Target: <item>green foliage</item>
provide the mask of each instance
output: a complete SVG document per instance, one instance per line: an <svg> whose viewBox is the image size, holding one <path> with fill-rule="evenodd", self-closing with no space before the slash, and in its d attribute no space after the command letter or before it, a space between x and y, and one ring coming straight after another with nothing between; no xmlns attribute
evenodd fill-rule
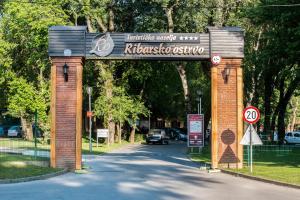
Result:
<svg viewBox="0 0 300 200"><path fill-rule="evenodd" d="M49 130L49 103L50 99L49 86L50 64L47 51L48 45L48 28L53 25L68 25L73 23L77 25L88 25L91 31L96 32L112 31L125 32L169 32L169 17L167 11L171 11L174 32L204 32L207 26L242 26L245 30L245 47L244 72L246 102L257 106L264 111L262 118L265 122L267 129L271 129L271 123L280 124L279 112L285 109L291 97L299 94L300 77L299 62L300 44L299 7L264 7L271 4L295 4L298 0L245 0L241 1L231 0L149 0L131 1L109 0L42 0L32 1L26 0L26 4L13 1L0 1L0 86L5 89L0 91L0 96L5 98L0 103L1 107L7 107L11 115L18 117L23 116L30 119L35 109L39 111L40 124L44 130ZM153 111L152 117L162 117L166 119L185 119L185 111L182 85L176 69L178 62L148 62L142 61L87 62L84 71L84 85L91 85L94 89L93 96L96 114L103 117L106 122L110 112L113 121L123 123L131 123L148 113L145 104ZM196 91L201 88L204 93L203 99L205 114L210 112L210 86L209 67L208 63L186 62L185 67L193 110L196 111Z"/></svg>
<svg viewBox="0 0 300 200"><path fill-rule="evenodd" d="M125 89L121 87L114 87L113 90L113 95L111 99L107 98L107 96L103 94L98 97L95 102L95 106L94 108L96 117L97 116L102 116L107 117L108 113L111 112L113 117L113 121L121 123L127 122L133 126L135 126L135 123L131 123L134 122L140 118L140 116L147 116L148 111L141 100L139 98L127 95ZM108 103L111 103L111 110L109 110Z"/></svg>
<svg viewBox="0 0 300 200"><path fill-rule="evenodd" d="M0 84L5 80L6 87L8 87L8 91L4 94L7 102L8 113L15 117L24 117L31 122L33 112L37 109L39 116L39 120L40 126L44 131L49 132L49 124L48 115L50 98L49 89L50 63L48 57L48 28L53 25L62 25L67 24L67 17L62 8L56 4L47 4L56 1L41 1L38 3L21 3L8 1L4 3L3 10L3 15L0 19L0 25L1 29L0 34L0 76L2 72L6 76L1 76ZM43 2L48 3L43 5Z"/></svg>

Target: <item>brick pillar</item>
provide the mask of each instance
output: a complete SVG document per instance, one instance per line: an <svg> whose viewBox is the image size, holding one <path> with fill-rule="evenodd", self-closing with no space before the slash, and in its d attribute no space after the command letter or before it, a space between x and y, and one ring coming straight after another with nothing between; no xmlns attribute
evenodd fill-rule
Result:
<svg viewBox="0 0 300 200"><path fill-rule="evenodd" d="M52 57L51 77L51 160L51 167L66 168L70 170L81 169L81 153L82 107L82 73L83 59L80 57ZM64 81L63 67L66 63L69 66L68 71L68 81Z"/></svg>
<svg viewBox="0 0 300 200"><path fill-rule="evenodd" d="M212 168L224 167L237 168L241 168L243 163L243 146L239 144L240 141L243 135L243 121L242 117L243 105L243 78L241 64L241 59L222 59L222 62L217 66L213 66L211 70L212 84L212 130L212 134L211 138L212 142L211 148L212 152ZM230 71L229 76L226 77L226 72Z"/></svg>

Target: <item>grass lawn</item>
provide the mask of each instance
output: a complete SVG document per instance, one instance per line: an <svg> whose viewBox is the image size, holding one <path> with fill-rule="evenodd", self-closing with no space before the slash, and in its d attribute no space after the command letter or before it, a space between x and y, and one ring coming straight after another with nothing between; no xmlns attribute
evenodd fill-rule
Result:
<svg viewBox="0 0 300 200"><path fill-rule="evenodd" d="M121 147L130 144L128 141L124 141L124 140L120 143L116 143L108 145L105 143L99 143L99 145L97 148L97 144L93 139L92 148L92 152L89 151L89 140L85 138L83 138L82 141L82 153L85 154L101 154L112 151L113 150Z"/></svg>
<svg viewBox="0 0 300 200"><path fill-rule="evenodd" d="M35 148L35 144L34 141L28 141L21 138L0 138L0 147L6 147L14 149L29 149L33 150ZM50 145L45 143L42 143L40 139L38 139L37 142L37 148L40 150L48 150L50 149Z"/></svg>
<svg viewBox="0 0 300 200"><path fill-rule="evenodd" d="M58 171L61 169L56 169L48 167L41 167L27 164L26 161L30 161L34 160L34 158L30 156L17 155L7 154L0 154L0 180L3 179L12 179L28 177L42 175Z"/></svg>
<svg viewBox="0 0 300 200"><path fill-rule="evenodd" d="M1 149L0 150L0 179L12 179L28 177L41 175L58 171L61 169L55 169L53 168L36 166L27 162L36 160L34 157L14 154L1 153ZM0 148L22 149L34 149L34 142L22 140L22 139L11 138L7 139L8 138L0 138ZM92 150L93 150L91 154L102 154L113 150L129 144L129 142L123 140L121 144L117 143L108 145L107 144L99 143L99 146L96 145L95 141L93 141L93 146ZM82 150L83 154L90 154L89 149L89 141L85 138L83 138L82 143ZM50 150L50 145L39 143L37 144L38 150ZM39 161L46 158L38 158Z"/></svg>
<svg viewBox="0 0 300 200"><path fill-rule="evenodd" d="M100 143L99 141L99 145L97 148L96 140L93 139L92 148L92 152L90 153L89 150L89 141L87 138L83 138L82 141L82 152L83 154L102 154L106 152L108 152L112 150L129 144L129 142L123 140L121 144L119 143L110 144L109 146L105 143ZM35 145L33 141L28 141L18 138L0 138L0 148L7 147L13 149L28 149L33 150ZM37 149L40 150L50 150L50 145L38 141L37 145ZM1 148L0 151L1 153Z"/></svg>
<svg viewBox="0 0 300 200"><path fill-rule="evenodd" d="M192 160L196 162L202 162L209 163L211 162L211 158L210 147L206 146L202 149L202 152L200 154L196 153L191 153L189 154Z"/></svg>
<svg viewBox="0 0 300 200"><path fill-rule="evenodd" d="M300 147L295 147L290 149L292 150L289 152L280 153L275 151L255 151L253 159L253 173L251 174L249 169L246 164L244 164L245 168L237 170L235 169L229 169L232 171L254 176L293 184L300 185ZM200 162L210 162L210 148L205 148L202 154L190 154L192 160Z"/></svg>

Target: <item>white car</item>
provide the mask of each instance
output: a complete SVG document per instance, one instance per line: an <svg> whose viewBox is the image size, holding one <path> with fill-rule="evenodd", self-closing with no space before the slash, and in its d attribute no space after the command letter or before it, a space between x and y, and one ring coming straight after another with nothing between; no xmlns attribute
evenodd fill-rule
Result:
<svg viewBox="0 0 300 200"><path fill-rule="evenodd" d="M22 133L20 126L11 126L8 130L7 136L10 137L21 137Z"/></svg>
<svg viewBox="0 0 300 200"><path fill-rule="evenodd" d="M286 133L284 140L284 143L287 144L300 144L300 131L296 131L294 132L290 132Z"/></svg>

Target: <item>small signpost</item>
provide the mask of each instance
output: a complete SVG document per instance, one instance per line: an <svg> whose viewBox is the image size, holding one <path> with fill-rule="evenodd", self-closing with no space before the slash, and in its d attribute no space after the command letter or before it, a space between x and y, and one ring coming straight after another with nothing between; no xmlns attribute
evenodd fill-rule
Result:
<svg viewBox="0 0 300 200"><path fill-rule="evenodd" d="M97 148L98 146L98 138L107 138L108 141L109 134L109 130L107 129L97 129ZM107 140L107 145L109 145L109 143Z"/></svg>
<svg viewBox="0 0 300 200"><path fill-rule="evenodd" d="M240 143L240 144L245 145L249 145L250 147L250 171L252 174L253 168L253 154L252 145L261 145L263 144L252 124L256 123L260 118L260 114L259 110L255 107L254 106L250 106L246 108L245 108L243 112L243 117L244 121L250 124L247 129Z"/></svg>
<svg viewBox="0 0 300 200"><path fill-rule="evenodd" d="M189 114L188 117L188 147L191 147L193 151L193 147L198 147L200 153L200 149L204 146L204 115L200 114Z"/></svg>

